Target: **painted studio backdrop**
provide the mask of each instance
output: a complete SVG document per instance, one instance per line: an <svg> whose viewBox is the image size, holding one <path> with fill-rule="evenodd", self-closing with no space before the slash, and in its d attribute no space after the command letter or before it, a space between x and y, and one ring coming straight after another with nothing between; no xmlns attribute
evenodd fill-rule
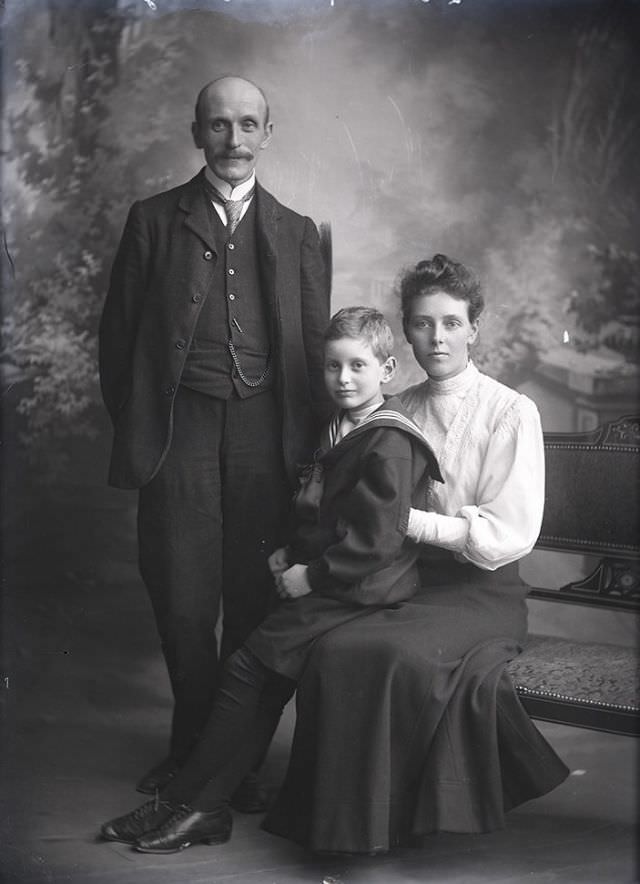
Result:
<svg viewBox="0 0 640 884"><path fill-rule="evenodd" d="M489 307L475 359L483 368L513 386L530 381L545 355L563 368L576 352L592 354L584 370L635 373L627 358L637 346L636 318L640 270L636 250L640 217L640 118L637 2L446 0L200 0L23 0L9 3L5 18L5 153L3 159L5 250L4 356L18 376L32 379L17 402L24 421L21 431L31 446L48 448L51 438L92 430L97 396L95 331L112 257L130 202L187 180L202 164L189 136L195 95L202 84L221 73L236 72L262 84L270 100L276 135L257 168L263 183L287 205L331 226L333 247L333 306L371 302L389 313L399 330L392 284L400 268L440 250L473 265L485 282ZM398 387L418 378L418 370L405 349ZM557 429L571 429L580 419L571 417Z"/></svg>
<svg viewBox="0 0 640 884"><path fill-rule="evenodd" d="M146 639L131 635L103 603L136 581L134 495L106 488L109 427L99 400L96 333L110 267L130 203L191 178L202 163L189 135L195 97L202 84L224 73L237 73L261 84L270 101L275 137L258 164L258 178L283 202L331 228L333 267L332 307L370 303L385 310L398 334L399 388L421 377L401 334L394 283L400 269L441 251L473 266L484 281L488 305L475 358L482 369L535 398L546 430L582 430L637 408L640 268L637 237L640 226L640 4L634 0L195 0L8 0L4 6L3 88L3 385L6 576L12 588L5 601L6 661L37 697L42 665L59 667L61 691L73 691L73 657L93 644L103 650L120 635L153 646L151 612L140 614ZM82 721L82 705L97 699L85 694L67 710L66 727ZM49 696L40 697L44 735ZM167 691L142 675L147 690Z"/></svg>

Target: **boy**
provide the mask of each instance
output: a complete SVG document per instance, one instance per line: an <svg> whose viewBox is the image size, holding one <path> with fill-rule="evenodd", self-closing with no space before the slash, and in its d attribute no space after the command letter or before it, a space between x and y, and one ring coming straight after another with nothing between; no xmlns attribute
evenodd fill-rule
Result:
<svg viewBox="0 0 640 884"><path fill-rule="evenodd" d="M274 551L269 561L280 598L284 601L249 638L243 647L229 658L210 718L198 743L183 768L154 801L102 826L102 838L133 844L141 853L172 853L199 842L222 843L231 836L230 795L267 748L286 702L291 698L314 642L329 630L378 608L392 606L411 597L419 586L416 568L417 548L404 541L410 506L422 504L428 478L443 480L431 448L396 398L383 399L382 387L392 379L396 368L392 333L382 314L372 308L352 307L335 313L325 335L325 381L329 394L339 408L324 436L314 464L305 473L295 502L297 525L290 547Z"/></svg>

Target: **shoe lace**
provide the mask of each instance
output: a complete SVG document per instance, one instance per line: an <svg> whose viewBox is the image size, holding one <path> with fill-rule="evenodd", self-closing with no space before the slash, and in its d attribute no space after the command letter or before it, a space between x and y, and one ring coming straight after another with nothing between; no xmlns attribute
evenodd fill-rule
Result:
<svg viewBox="0 0 640 884"><path fill-rule="evenodd" d="M168 805L172 811L170 815L158 828L155 832L162 834L166 831L171 829L175 824L193 812L193 808L186 804L182 804L175 807Z"/></svg>
<svg viewBox="0 0 640 884"><path fill-rule="evenodd" d="M171 805L165 801L160 801L157 792L155 798L138 807L132 814L132 818L136 820L142 820L154 812L157 812L161 805L167 809L171 809Z"/></svg>

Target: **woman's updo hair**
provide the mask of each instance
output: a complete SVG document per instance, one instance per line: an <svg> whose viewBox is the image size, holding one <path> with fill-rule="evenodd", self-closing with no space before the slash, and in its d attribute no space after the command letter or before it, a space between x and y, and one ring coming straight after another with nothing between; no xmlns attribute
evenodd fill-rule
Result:
<svg viewBox="0 0 640 884"><path fill-rule="evenodd" d="M478 279L463 265L442 254L436 254L429 260L420 261L415 267L405 272L400 279L399 286L403 326L406 332L411 314L412 303L419 296L436 292L443 292L453 297L467 302L469 319L472 324L478 319L484 308L484 300Z"/></svg>

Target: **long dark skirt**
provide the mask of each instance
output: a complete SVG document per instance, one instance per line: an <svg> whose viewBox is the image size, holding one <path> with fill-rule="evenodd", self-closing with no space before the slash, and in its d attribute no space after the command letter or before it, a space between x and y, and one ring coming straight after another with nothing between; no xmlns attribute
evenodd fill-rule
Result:
<svg viewBox="0 0 640 884"><path fill-rule="evenodd" d="M314 646L297 693L297 722L286 780L263 825L267 831L285 836L315 851L370 853L419 842L421 836L438 831L481 832L503 828L505 810L549 791L565 779L569 771L528 718L503 667L519 653L526 636L526 591L513 565L490 573L449 561L445 569L433 565L424 577L432 583L396 610L381 610L332 630Z"/></svg>

